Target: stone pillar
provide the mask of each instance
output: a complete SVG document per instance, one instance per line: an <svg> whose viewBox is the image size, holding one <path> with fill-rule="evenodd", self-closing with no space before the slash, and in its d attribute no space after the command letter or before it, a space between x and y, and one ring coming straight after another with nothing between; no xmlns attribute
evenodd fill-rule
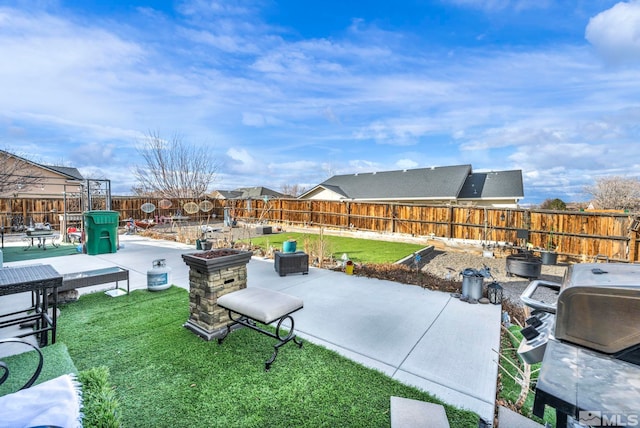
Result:
<svg viewBox="0 0 640 428"><path fill-rule="evenodd" d="M190 317L184 326L208 341L223 335L229 320L227 310L217 306L217 299L222 295L245 288L247 284L247 272L246 265L250 259L252 252L226 249L210 250L205 253L199 253L182 256L186 264L190 267L189 278L189 295ZM199 254L210 254L210 258L203 259ZM216 253L220 255L211 256L211 253Z"/></svg>

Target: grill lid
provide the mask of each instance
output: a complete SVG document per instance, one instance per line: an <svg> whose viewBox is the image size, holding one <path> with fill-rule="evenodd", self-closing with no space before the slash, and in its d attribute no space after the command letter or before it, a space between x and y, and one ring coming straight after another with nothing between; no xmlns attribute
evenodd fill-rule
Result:
<svg viewBox="0 0 640 428"><path fill-rule="evenodd" d="M640 345L640 266L631 264L602 264L586 263L569 266L557 300L555 334L556 338L609 354L618 354Z"/></svg>

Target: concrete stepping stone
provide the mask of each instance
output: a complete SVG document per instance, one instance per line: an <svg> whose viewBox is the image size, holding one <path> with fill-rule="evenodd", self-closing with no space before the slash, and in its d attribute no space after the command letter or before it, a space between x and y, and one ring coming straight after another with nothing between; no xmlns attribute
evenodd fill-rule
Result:
<svg viewBox="0 0 640 428"><path fill-rule="evenodd" d="M450 428L444 407L442 405L406 398L392 396L390 401L391 405L390 409L391 423L391 428Z"/></svg>

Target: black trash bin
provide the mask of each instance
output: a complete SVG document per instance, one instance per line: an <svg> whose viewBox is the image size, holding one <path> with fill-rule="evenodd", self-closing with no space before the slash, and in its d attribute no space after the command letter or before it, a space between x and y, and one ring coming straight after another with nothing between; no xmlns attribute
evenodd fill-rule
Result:
<svg viewBox="0 0 640 428"><path fill-rule="evenodd" d="M111 253L116 253L118 244L117 241L118 239L117 232L119 220L119 213L116 211L101 210L99 211L88 211L84 213L85 231L85 244L87 254L92 255Z"/></svg>

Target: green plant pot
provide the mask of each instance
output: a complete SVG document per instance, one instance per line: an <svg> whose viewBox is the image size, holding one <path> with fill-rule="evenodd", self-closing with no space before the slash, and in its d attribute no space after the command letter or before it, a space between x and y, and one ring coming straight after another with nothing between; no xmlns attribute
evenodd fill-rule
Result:
<svg viewBox="0 0 640 428"><path fill-rule="evenodd" d="M286 241L284 242L283 243L283 252L286 253L292 253L296 252L296 248L297 244L295 241Z"/></svg>

